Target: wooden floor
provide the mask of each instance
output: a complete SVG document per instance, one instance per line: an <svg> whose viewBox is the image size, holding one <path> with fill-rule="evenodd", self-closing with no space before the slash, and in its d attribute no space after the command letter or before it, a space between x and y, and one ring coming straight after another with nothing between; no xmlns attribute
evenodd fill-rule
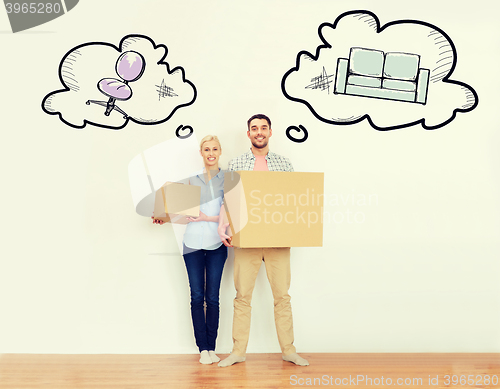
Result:
<svg viewBox="0 0 500 389"><path fill-rule="evenodd" d="M446 387L481 388L500 388L500 354L340 354L305 353L300 354L311 362L309 367L301 367L282 361L280 354L247 354L247 361L225 368L220 368L216 365L199 365L197 355L52 355L6 354L0 355L0 389L17 389L32 388L68 389L79 388L86 389L103 388L130 389L180 388L184 389L195 388L291 388L295 387L382 388L389 386L408 388L442 388Z"/></svg>

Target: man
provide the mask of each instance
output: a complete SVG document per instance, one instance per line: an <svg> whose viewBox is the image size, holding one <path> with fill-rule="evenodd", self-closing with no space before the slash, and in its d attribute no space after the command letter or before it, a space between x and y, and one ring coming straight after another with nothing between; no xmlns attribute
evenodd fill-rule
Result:
<svg viewBox="0 0 500 389"><path fill-rule="evenodd" d="M234 279L237 293L234 303L233 338L234 343L232 353L225 359L219 363L219 367L227 367L239 362L244 362L250 329L251 311L251 299L257 275L262 262L264 261L274 300L274 309L275 323L283 360L295 363L296 365L305 366L309 365L308 361L297 354L294 346L293 327L289 290L291 274L290 269L290 247L286 248L235 248ZM269 118L261 113L251 117L247 123L248 128L247 135L251 142L252 146L248 152L230 161L228 170L232 171L241 170L273 171L293 171L292 165L288 159L269 151L269 139L272 135L271 122ZM226 246L230 246L230 236L226 235L227 224L221 216L218 231L222 241Z"/></svg>

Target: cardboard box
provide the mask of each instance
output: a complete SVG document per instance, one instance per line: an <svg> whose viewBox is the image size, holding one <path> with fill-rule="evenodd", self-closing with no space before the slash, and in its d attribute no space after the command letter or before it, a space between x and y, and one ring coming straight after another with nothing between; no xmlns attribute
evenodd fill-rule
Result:
<svg viewBox="0 0 500 389"><path fill-rule="evenodd" d="M323 240L323 211L324 189L324 173L288 172L244 171L226 173L224 189L226 210L233 235L232 246L243 248L260 247L315 247L322 246Z"/></svg>
<svg viewBox="0 0 500 389"><path fill-rule="evenodd" d="M177 183L167 182L161 188L156 191L154 210L154 217L165 222L184 224L188 223L187 217L198 217L200 204L201 188L195 185L189 185Z"/></svg>

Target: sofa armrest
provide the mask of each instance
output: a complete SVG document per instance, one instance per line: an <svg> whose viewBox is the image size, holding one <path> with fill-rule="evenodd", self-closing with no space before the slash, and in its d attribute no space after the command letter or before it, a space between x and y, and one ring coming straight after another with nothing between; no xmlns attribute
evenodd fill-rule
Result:
<svg viewBox="0 0 500 389"><path fill-rule="evenodd" d="M337 94L345 94L347 78L348 68L348 59L344 58L338 58L338 59L335 78L335 87L334 92Z"/></svg>
<svg viewBox="0 0 500 389"><path fill-rule="evenodd" d="M415 102L423 104L426 104L427 98L428 86L429 80L429 76L430 72L429 69L420 68L418 74L417 82L416 95Z"/></svg>

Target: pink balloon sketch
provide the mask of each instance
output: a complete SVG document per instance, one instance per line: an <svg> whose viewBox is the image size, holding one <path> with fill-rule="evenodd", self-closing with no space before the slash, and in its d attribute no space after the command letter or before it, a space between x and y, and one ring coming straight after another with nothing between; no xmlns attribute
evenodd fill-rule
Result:
<svg viewBox="0 0 500 389"><path fill-rule="evenodd" d="M85 43L75 47L66 53L59 65L59 78L64 88L48 93L42 101L42 108L46 113L59 116L60 120L71 127L82 129L88 124L100 127L117 130L125 127L129 121L147 125L163 123L171 117L177 109L194 104L197 94L194 84L185 78L185 70L179 66L171 69L169 64L164 61L168 51L167 47L162 44L156 45L151 38L141 35L128 35L123 38L118 47L110 43L98 42Z"/></svg>

